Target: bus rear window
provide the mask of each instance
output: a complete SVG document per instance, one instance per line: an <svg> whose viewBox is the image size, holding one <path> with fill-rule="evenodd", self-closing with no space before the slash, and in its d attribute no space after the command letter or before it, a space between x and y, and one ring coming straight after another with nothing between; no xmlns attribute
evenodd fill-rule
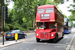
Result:
<svg viewBox="0 0 75 50"><path fill-rule="evenodd" d="M46 8L46 13L50 13L54 12L53 9L54 8Z"/></svg>
<svg viewBox="0 0 75 50"><path fill-rule="evenodd" d="M45 9L38 9L38 13L44 13L45 11Z"/></svg>

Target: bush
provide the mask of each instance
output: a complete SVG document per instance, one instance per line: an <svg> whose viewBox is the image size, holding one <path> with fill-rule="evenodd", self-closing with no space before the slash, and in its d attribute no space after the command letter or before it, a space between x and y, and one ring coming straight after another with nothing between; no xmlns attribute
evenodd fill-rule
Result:
<svg viewBox="0 0 75 50"><path fill-rule="evenodd" d="M1 30L1 25L0 28Z"/></svg>
<svg viewBox="0 0 75 50"><path fill-rule="evenodd" d="M0 32L1 30L1 25L0 27Z"/></svg>
<svg viewBox="0 0 75 50"><path fill-rule="evenodd" d="M28 29L30 30L34 30L36 28L29 27Z"/></svg>
<svg viewBox="0 0 75 50"><path fill-rule="evenodd" d="M25 29L24 31L29 31L29 29Z"/></svg>
<svg viewBox="0 0 75 50"><path fill-rule="evenodd" d="M8 24L5 24L4 31L6 31L10 30L10 28Z"/></svg>

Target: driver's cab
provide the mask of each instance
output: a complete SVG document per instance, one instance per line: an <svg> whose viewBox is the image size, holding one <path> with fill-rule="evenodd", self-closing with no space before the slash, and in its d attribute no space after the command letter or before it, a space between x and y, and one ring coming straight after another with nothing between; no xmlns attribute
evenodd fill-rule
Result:
<svg viewBox="0 0 75 50"><path fill-rule="evenodd" d="M37 29L44 29L44 23L42 22L37 22Z"/></svg>
<svg viewBox="0 0 75 50"><path fill-rule="evenodd" d="M45 22L37 22L37 29L56 29L57 27L57 23Z"/></svg>

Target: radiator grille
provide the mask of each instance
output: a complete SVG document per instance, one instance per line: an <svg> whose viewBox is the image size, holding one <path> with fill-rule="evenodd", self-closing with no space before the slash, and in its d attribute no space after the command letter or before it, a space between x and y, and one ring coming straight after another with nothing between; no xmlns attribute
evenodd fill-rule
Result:
<svg viewBox="0 0 75 50"><path fill-rule="evenodd" d="M43 40L48 40L50 37L49 33L45 32L44 33L40 33L40 38Z"/></svg>

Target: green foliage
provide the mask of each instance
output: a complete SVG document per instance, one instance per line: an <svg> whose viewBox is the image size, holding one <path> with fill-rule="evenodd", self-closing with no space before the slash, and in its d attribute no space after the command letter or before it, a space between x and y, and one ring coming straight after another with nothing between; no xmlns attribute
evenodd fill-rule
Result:
<svg viewBox="0 0 75 50"><path fill-rule="evenodd" d="M75 3L75 0L73 0L73 3Z"/></svg>
<svg viewBox="0 0 75 50"><path fill-rule="evenodd" d="M27 28L30 30L34 30L36 28L30 27Z"/></svg>
<svg viewBox="0 0 75 50"><path fill-rule="evenodd" d="M73 21L69 21L71 22L71 26L74 26Z"/></svg>
<svg viewBox="0 0 75 50"><path fill-rule="evenodd" d="M69 10L71 13L71 15L69 17L70 21L75 21L75 5L74 4L70 4L69 8L71 6L74 8Z"/></svg>
<svg viewBox="0 0 75 50"><path fill-rule="evenodd" d="M0 6L0 20L1 18L1 4Z"/></svg>
<svg viewBox="0 0 75 50"><path fill-rule="evenodd" d="M68 18L67 17L64 13L64 18Z"/></svg>
<svg viewBox="0 0 75 50"><path fill-rule="evenodd" d="M54 0L54 2L60 4L58 3L64 4L64 0Z"/></svg>
<svg viewBox="0 0 75 50"><path fill-rule="evenodd" d="M0 28L1 30L1 25Z"/></svg>
<svg viewBox="0 0 75 50"><path fill-rule="evenodd" d="M1 0L0 2L0 20L1 18Z"/></svg>
<svg viewBox="0 0 75 50"><path fill-rule="evenodd" d="M70 22L71 21L75 21L75 14L71 15L69 17Z"/></svg>
<svg viewBox="0 0 75 50"><path fill-rule="evenodd" d="M34 23L35 25L35 20L33 19L36 19L36 15L37 7L43 5L47 5L48 4L57 6L59 4L57 3L56 3L50 0L13 0L14 4L14 6L12 10L9 9L9 14L8 12L9 16L8 14L8 20L6 22L5 26L5 30L8 30L19 29L24 31L33 30L35 29L34 25L35 27Z"/></svg>

